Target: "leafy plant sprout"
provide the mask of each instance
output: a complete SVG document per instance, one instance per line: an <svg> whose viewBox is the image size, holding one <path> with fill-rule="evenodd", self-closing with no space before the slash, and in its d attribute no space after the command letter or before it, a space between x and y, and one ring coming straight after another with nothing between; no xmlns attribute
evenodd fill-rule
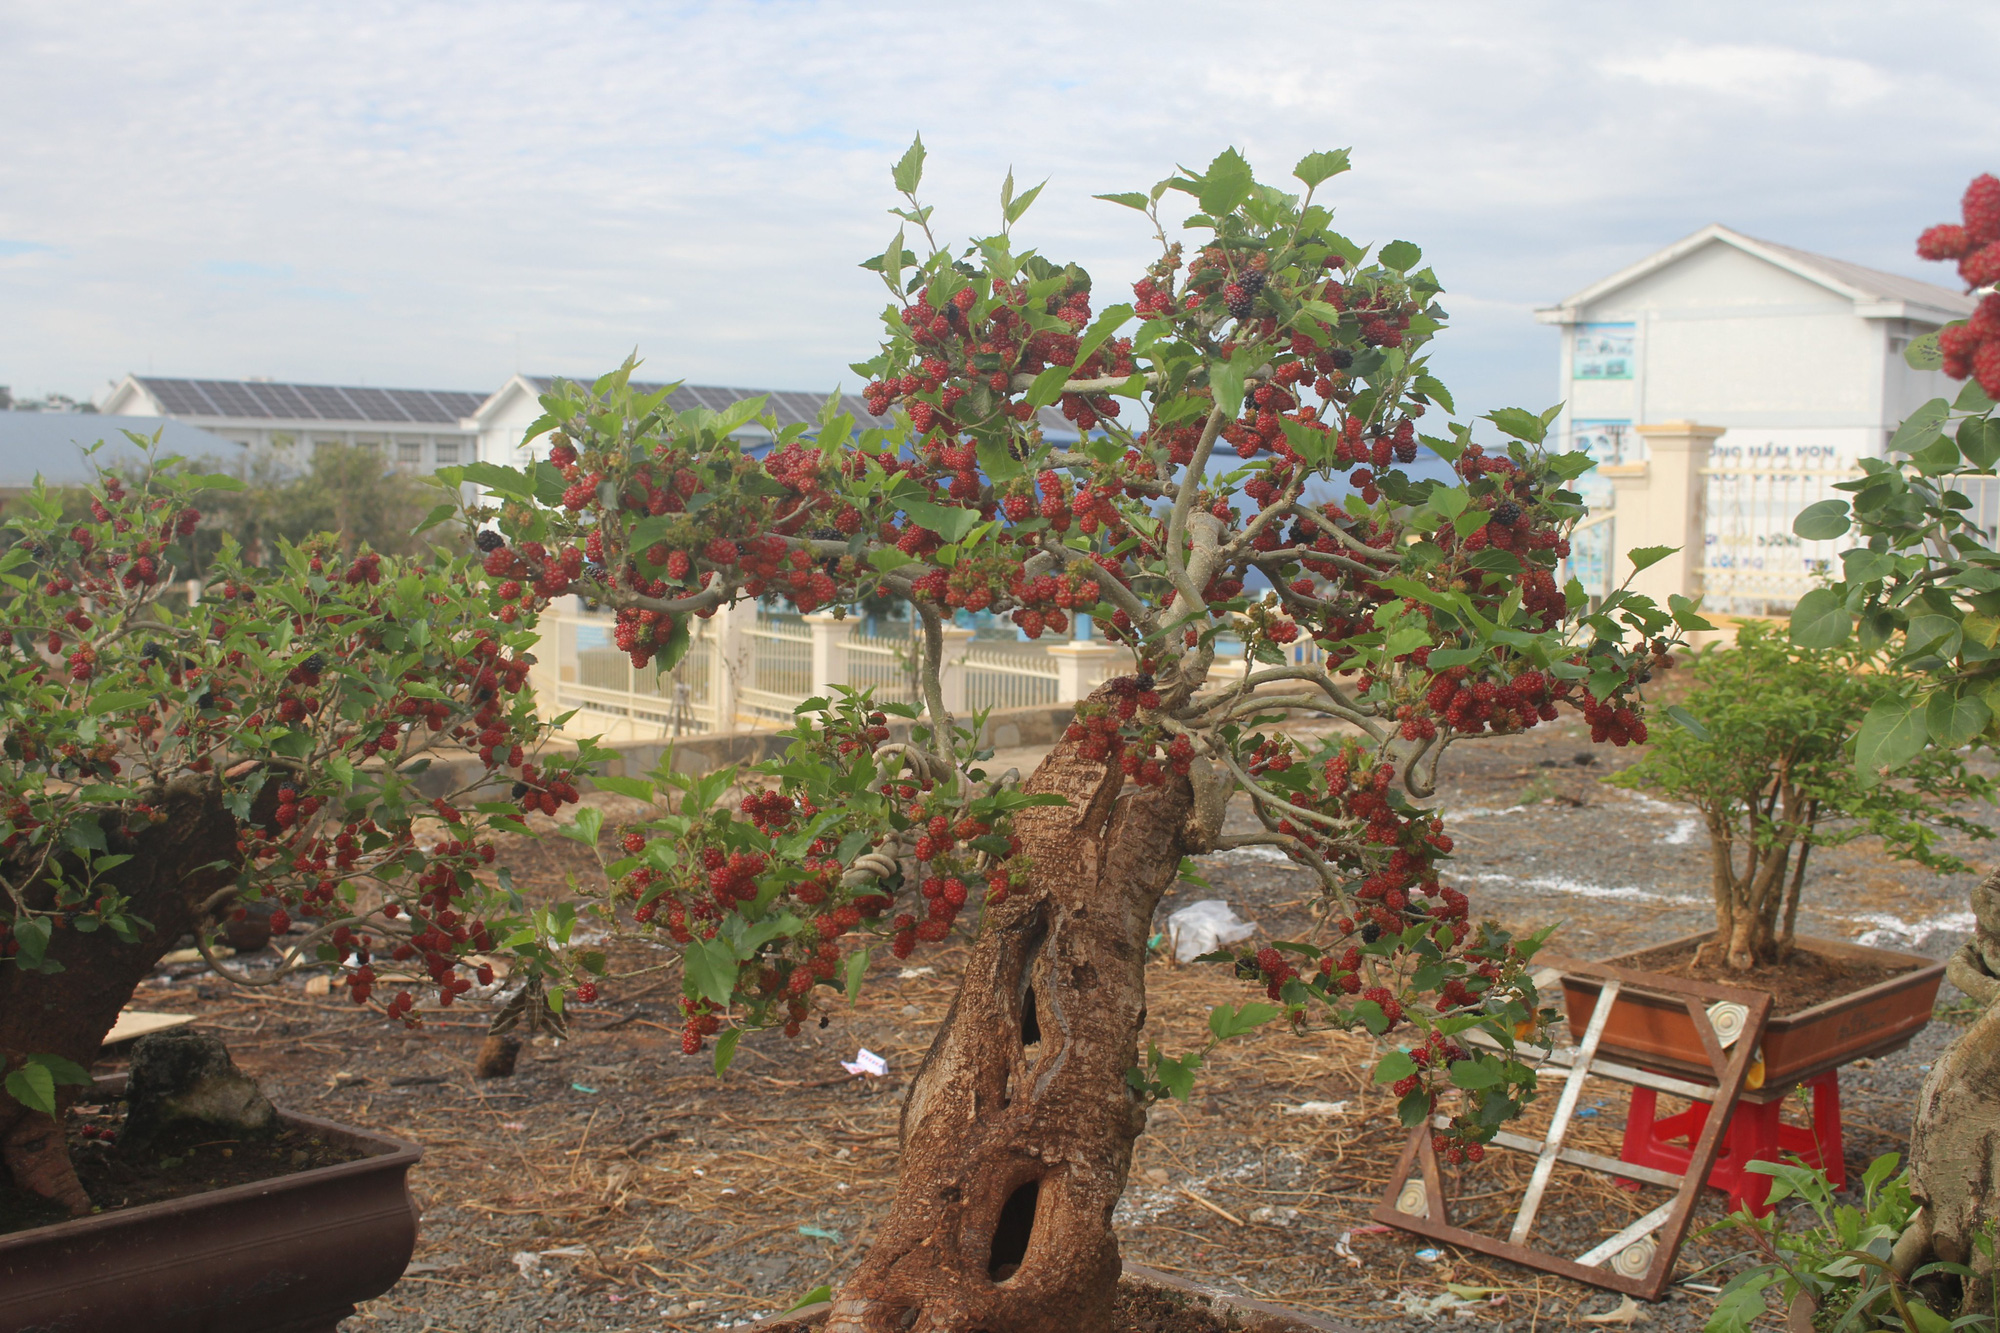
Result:
<svg viewBox="0 0 2000 1333"><path fill-rule="evenodd" d="M897 424L861 429L830 404L815 432L766 419L777 443L760 463L730 440L759 407L675 412L670 389L636 392L628 364L592 385L557 384L529 434L547 453L516 468L483 463L443 474L487 489L476 509L500 620L524 624L550 596L576 591L615 611L617 643L637 665L669 670L688 648L692 622L740 599L782 594L805 612L877 596L908 599L923 629L915 707L844 692L803 704L772 788L720 810L726 778L599 779L614 791L669 798L669 812L624 829L608 875L633 919L684 950L685 1052L714 1040L720 1068L743 1029L804 1023L824 986L860 987L873 948L906 958L971 914L976 926L957 1002L908 1092L899 1195L869 1257L836 1299L831 1329L1101 1329L1119 1266L1109 1223L1149 1101L1186 1090L1201 1055L1140 1054L1146 945L1157 900L1191 853L1272 846L1313 872L1334 906L1339 938L1226 957L1264 998L1215 1012L1208 1045L1271 1021L1409 1034L1378 1070L1413 1126L1432 1118L1447 1161L1472 1162L1535 1086L1513 1043L1547 1021L1526 966L1539 941L1472 924L1466 896L1445 884L1452 844L1428 798L1452 742L1525 730L1576 708L1600 742L1644 741L1639 689L1685 629L1705 626L1686 598L1664 608L1623 588L1596 607L1555 575L1583 506L1568 484L1591 460L1544 447L1554 412L1496 411L1485 419L1506 442L1479 442L1470 423L1418 424L1454 407L1424 353L1444 322L1437 280L1408 241L1370 250L1337 234L1319 188L1348 167L1345 152L1313 153L1297 165L1298 194L1260 183L1234 150L1139 193L1102 196L1144 215L1161 248L1125 303L1106 305L1085 271L1016 247L1010 231L1039 191L1002 186L1000 230L953 252L936 242L917 142L894 168L903 229L869 262L892 294L880 354L858 366L870 408ZM1136 668L1097 689L1034 775L996 775L940 688L944 622L961 609L1008 615L1030 637L1067 633L1079 613L1133 653ZM1045 439L1036 412L1055 405L1083 434L1070 448ZM1296 716L1335 723L1331 737L1306 743L1283 726ZM1245 673L1216 673L1222 637L1243 641ZM1403 472L1426 450L1450 469L1449 482ZM1224 808L1241 795L1255 823L1225 833ZM1164 209L1185 197L1195 210L1173 239ZM1473 1027L1492 1034L1498 1054L1460 1044ZM586 812L575 835L594 844L601 824Z"/></svg>

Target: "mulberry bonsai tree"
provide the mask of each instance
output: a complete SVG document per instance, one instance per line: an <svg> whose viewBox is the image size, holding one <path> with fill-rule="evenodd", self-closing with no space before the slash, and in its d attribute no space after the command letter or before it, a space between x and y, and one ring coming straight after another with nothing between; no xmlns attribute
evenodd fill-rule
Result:
<svg viewBox="0 0 2000 1333"><path fill-rule="evenodd" d="M1976 176L1963 195L1960 221L1930 227L1917 240L1920 258L1954 262L1969 291L1985 290L1970 317L1912 342L1905 354L1911 365L1967 382L1954 398L1929 400L1901 424L1884 459L1860 459L1861 477L1836 485L1850 497L1810 504L1795 520L1794 533L1809 540L1855 539L1841 555L1840 578L1802 598L1791 619L1792 641L1808 649L1836 648L1851 641L1883 656L1898 670L1882 677L1854 743L1854 768L1862 783L1900 783L1936 752L1993 746L2000 738L2000 555L1979 500L1993 495L2000 456L2000 295L1990 289L2000 278L2000 177ZM1921 1210L1896 1247L1894 1266L1906 1278L1931 1258L1970 1272L1960 1291L1968 1313L1987 1310L1994 1291L1992 1231L2000 1217L2000 1007L2000 876L1989 875L1971 895L1975 932L1949 959L1947 977L1985 1011L1933 1066L1922 1087L1911 1144L1909 1184Z"/></svg>
<svg viewBox="0 0 2000 1333"><path fill-rule="evenodd" d="M469 542L420 560L340 553L331 534L250 565L227 536L194 605L168 586L189 560L204 501L243 484L148 454L145 466L101 473L79 518L65 518L65 497L39 487L8 520L0 567L0 1033L0 1160L12 1185L81 1214L92 1209L68 1159L60 1119L123 1004L164 953L192 934L220 972L243 983L270 984L303 967L343 966L351 999L414 1023L417 985L446 1005L493 974L490 964L460 965L467 954L508 952L521 978L559 1003L597 958L565 949L573 910L529 912L492 869L497 831L526 832L526 811L558 812L592 753L538 763L530 755L546 733L525 687L534 633L500 609ZM267 901L276 932L307 923L280 967L251 975L217 961L209 942L219 917ZM441 751L479 754L487 775L464 790L423 795L423 772ZM548 596L562 589L560 562L541 577ZM512 799L474 799L492 782Z"/></svg>
<svg viewBox="0 0 2000 1333"><path fill-rule="evenodd" d="M816 430L786 426L763 461L747 459L730 438L759 408L675 411L671 389L635 391L629 365L589 386L557 384L520 467L481 463L445 476L485 488L471 519L504 539L484 559L505 619L524 624L553 592L578 590L616 612L616 641L638 667L672 668L700 619L737 600L782 595L808 611L881 596L908 599L923 625L919 708L897 709L851 693L805 703L772 788L720 809L727 778L596 779L608 789L670 802L666 813L623 830L608 876L631 919L684 951L686 1052L713 1041L719 1069L747 1029L800 1026L829 987L859 988L874 949L904 958L970 920L975 933L957 1000L907 1094L899 1193L868 1257L835 1300L834 1330L1101 1330L1119 1267L1110 1222L1150 1100L1186 1090L1208 1045L1267 1022L1396 1033L1405 1043L1379 1066L1412 1126L1446 1113L1437 1141L1449 1162L1470 1161L1533 1090L1528 1066L1457 1041L1481 1025L1508 1048L1545 1018L1524 964L1536 944L1472 922L1466 896L1448 884L1451 840L1425 798L1453 741L1519 732L1578 709L1599 741L1644 741L1638 687L1695 611L1619 591L1594 610L1556 575L1581 504L1567 485L1590 461L1544 447L1550 412L1506 410L1463 424L1425 356L1444 319L1437 280L1408 241L1370 250L1338 234L1320 188L1348 166L1344 152L1308 155L1286 190L1259 182L1234 150L1143 192L1102 196L1145 219L1159 256L1115 302L1081 269L1017 247L1009 231L1040 190L1001 190L1001 229L958 250L939 245L919 189L920 142L894 168L903 227L870 267L891 292L881 352L861 366L869 406L897 426L861 428L830 406ZM1341 937L1228 958L1264 995L1214 1012L1206 1045L1176 1056L1147 1041L1143 970L1156 902L1189 854L1242 846L1276 847L1318 876ZM939 689L943 624L959 609L1007 614L1030 636L1067 633L1078 614L1133 651L1137 669L1098 688L1033 775L995 774ZM1058 405L1083 438L1061 447L1042 435L1037 409ZM1247 672L1216 673L1223 635L1244 642ZM1338 724L1323 740L1288 736L1283 722L1300 717ZM1223 831L1232 796L1254 817L1246 832ZM1428 451L1443 475L1421 480L1402 470ZM602 820L583 810L574 835L595 845Z"/></svg>

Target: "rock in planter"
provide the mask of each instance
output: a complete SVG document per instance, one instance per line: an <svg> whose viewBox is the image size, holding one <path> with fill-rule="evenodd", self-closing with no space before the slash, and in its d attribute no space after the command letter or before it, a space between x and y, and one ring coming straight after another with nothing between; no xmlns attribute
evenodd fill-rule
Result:
<svg viewBox="0 0 2000 1333"><path fill-rule="evenodd" d="M123 1135L134 1146L149 1143L168 1131L187 1126L237 1137L263 1136L276 1130L277 1112L253 1080L236 1068L222 1040L211 1033L179 1029L145 1036L133 1045L127 1093L129 1109Z"/></svg>

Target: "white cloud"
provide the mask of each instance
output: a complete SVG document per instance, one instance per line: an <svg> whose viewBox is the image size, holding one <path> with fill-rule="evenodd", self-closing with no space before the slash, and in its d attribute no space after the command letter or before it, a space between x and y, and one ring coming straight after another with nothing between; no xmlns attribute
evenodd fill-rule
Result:
<svg viewBox="0 0 2000 1333"><path fill-rule="evenodd" d="M1023 0L1007 7L776 1L729 5L619 0L348 0L0 3L0 122L16 128L0 143L0 381L23 391L85 392L128 370L487 388L513 368L594 372L637 347L660 374L774 387L827 388L870 352L883 289L855 266L894 230L887 166L918 129L932 150L924 192L946 237L991 227L1002 173L1051 182L1020 233L1052 254L1085 262L1116 295L1148 254L1141 220L1089 195L1144 185L1233 143L1275 177L1307 150L1352 145L1356 170L1328 187L1350 235L1422 243L1458 323L1437 354L1464 410L1554 399L1555 339L1526 313L1709 221L1907 272L1915 230L1949 212L1967 176L1989 167L1996 96L1982 62L1993 20L1951 8L1669 4L1639 8L1449 3L1387 11L1375 5Z"/></svg>
<svg viewBox="0 0 2000 1333"><path fill-rule="evenodd" d="M1845 109L1881 100L1896 90L1896 80L1886 72L1866 62L1780 46L1724 44L1704 45L1682 42L1653 54L1609 60L1605 67L1609 73L1630 76L1662 89L1690 89L1776 106L1790 106L1803 113L1825 102Z"/></svg>

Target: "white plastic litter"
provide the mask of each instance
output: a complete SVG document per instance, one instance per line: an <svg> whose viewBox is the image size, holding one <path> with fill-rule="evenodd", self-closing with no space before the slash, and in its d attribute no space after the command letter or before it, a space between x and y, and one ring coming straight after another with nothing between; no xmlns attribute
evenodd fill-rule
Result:
<svg viewBox="0 0 2000 1333"><path fill-rule="evenodd" d="M852 1075L867 1075L873 1077L881 1077L887 1075L888 1067L885 1059L865 1048L860 1048L854 1062L842 1061L842 1067Z"/></svg>
<svg viewBox="0 0 2000 1333"><path fill-rule="evenodd" d="M1343 1100L1338 1102L1308 1101L1295 1106L1283 1107L1284 1114L1298 1116L1333 1117L1345 1114L1349 1103Z"/></svg>
<svg viewBox="0 0 2000 1333"><path fill-rule="evenodd" d="M1221 947L1249 938L1257 929L1256 923L1241 921L1224 900L1202 900L1177 910L1167 918L1166 934L1177 962L1186 963Z"/></svg>

